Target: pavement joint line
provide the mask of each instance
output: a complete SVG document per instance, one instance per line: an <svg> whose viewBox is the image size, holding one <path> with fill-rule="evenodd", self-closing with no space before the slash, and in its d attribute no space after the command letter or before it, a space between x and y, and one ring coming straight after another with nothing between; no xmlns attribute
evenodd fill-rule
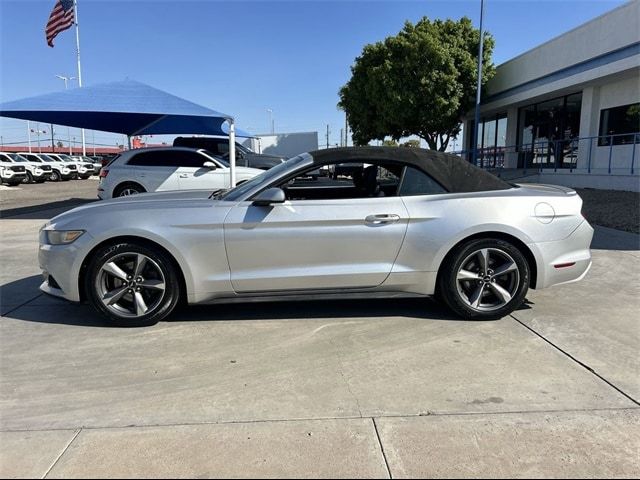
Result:
<svg viewBox="0 0 640 480"><path fill-rule="evenodd" d="M38 293L37 295L33 297L19 305L10 309L10 310L0 315L0 317L4 317L7 316L20 308L21 308L27 305L31 302L35 300L43 295L42 293Z"/></svg>
<svg viewBox="0 0 640 480"><path fill-rule="evenodd" d="M376 436L385 464L387 472L388 478L393 479L393 475L392 475L390 467L384 448L378 429L377 424L374 417L371 417Z"/></svg>
<svg viewBox="0 0 640 480"><path fill-rule="evenodd" d="M46 478L51 471L59 461L61 458L66 452L70 446L75 440L81 432L83 428L78 428L80 429L77 429L75 434L65 447L52 464L49 468L41 478Z"/></svg>
<svg viewBox="0 0 640 480"><path fill-rule="evenodd" d="M566 356L604 382L619 393L640 407L640 402L632 397L610 381L605 378L589 366L558 346L538 332L511 314L510 317L514 319L518 323L531 332Z"/></svg>
<svg viewBox="0 0 640 480"><path fill-rule="evenodd" d="M139 424L103 426L91 426L48 428L0 429L0 433L63 431L72 431L77 429L86 430L104 430L138 428L175 427L186 426L192 426L237 425L271 423L283 423L312 421L317 422L339 420L364 420L375 417L371 416L360 417L356 416L346 416L342 417L319 417L279 419L242 420L190 422L174 423ZM487 416L541 414L566 413L608 412L623 411L640 411L640 407L610 407L608 408L564 409L536 410L518 410L498 412L445 412L441 413L435 412L414 414L380 415L374 415L377 419L418 418L424 417Z"/></svg>

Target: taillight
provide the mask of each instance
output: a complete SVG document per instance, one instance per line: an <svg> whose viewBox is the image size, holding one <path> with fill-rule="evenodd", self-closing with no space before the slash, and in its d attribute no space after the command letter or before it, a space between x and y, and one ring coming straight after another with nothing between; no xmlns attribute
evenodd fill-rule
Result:
<svg viewBox="0 0 640 480"><path fill-rule="evenodd" d="M103 167L100 171L99 176L100 178L104 178L107 177L109 170L104 168Z"/></svg>

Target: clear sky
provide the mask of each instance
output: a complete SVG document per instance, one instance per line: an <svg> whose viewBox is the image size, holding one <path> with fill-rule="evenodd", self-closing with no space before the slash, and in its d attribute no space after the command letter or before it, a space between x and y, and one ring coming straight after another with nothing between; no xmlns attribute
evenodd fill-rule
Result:
<svg viewBox="0 0 640 480"><path fill-rule="evenodd" d="M328 123L331 129L331 143L338 143L345 116L336 107L338 90L350 77L350 66L365 44L380 40L399 31L405 20L416 21L423 17L457 19L466 15L478 26L480 1L244 1L78 0L84 85L129 78L140 81L209 107L235 116L240 127L253 133L270 131L268 108L272 109L276 131L319 131L321 143ZM0 102L60 90L65 86L56 74L76 76L75 35L73 30L64 31L55 39L55 49L46 45L44 27L55 0L0 0ZM620 5L622 1L547 1L485 0L485 26L495 37L494 63L499 64ZM0 119L0 130L4 143L27 140L24 122ZM96 134L96 142L114 144L114 136ZM66 128L56 130L66 141Z"/></svg>

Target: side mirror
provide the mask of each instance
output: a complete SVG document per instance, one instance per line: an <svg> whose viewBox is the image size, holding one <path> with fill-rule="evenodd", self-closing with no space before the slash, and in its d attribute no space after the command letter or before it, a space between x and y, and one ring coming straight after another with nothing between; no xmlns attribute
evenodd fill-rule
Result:
<svg viewBox="0 0 640 480"><path fill-rule="evenodd" d="M205 161L203 165L204 168L208 168L212 170L214 170L217 168L215 163L214 163L210 161Z"/></svg>
<svg viewBox="0 0 640 480"><path fill-rule="evenodd" d="M260 206L268 206L272 204L280 203L284 203L286 199L285 193L282 189L278 188L270 188L261 192L255 197L253 201L253 205Z"/></svg>
<svg viewBox="0 0 640 480"><path fill-rule="evenodd" d="M243 159L244 157L244 156L243 152L237 149L236 150L236 158L239 159Z"/></svg>

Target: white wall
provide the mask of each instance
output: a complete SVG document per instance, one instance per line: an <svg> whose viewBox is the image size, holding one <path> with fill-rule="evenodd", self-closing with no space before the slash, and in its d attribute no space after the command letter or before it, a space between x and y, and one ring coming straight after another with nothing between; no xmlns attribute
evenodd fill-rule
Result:
<svg viewBox="0 0 640 480"><path fill-rule="evenodd" d="M256 152L260 152L266 154L282 156L288 158L298 155L298 154L318 149L318 132L291 132L293 133L269 134L265 134L257 135L258 138L245 140L244 145Z"/></svg>
<svg viewBox="0 0 640 480"><path fill-rule="evenodd" d="M487 84L489 96L554 72L640 41L640 1L634 0L623 5L553 39L500 65L494 78ZM541 8L552 7L552 4L542 4Z"/></svg>

